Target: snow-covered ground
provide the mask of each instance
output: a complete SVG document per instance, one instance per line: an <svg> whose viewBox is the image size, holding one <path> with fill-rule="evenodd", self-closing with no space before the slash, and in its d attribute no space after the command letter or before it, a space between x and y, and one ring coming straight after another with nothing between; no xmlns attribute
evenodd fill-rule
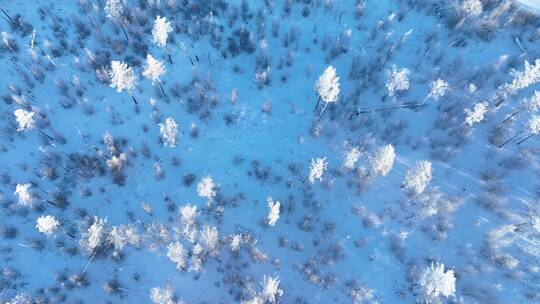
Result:
<svg viewBox="0 0 540 304"><path fill-rule="evenodd" d="M1 61L0 204L0 303L501 303L538 303L540 299L540 141L540 17L533 12L539 1L465 0L436 1L292 0L238 1L210 0L83 0L59 2L30 0L0 2Z"/></svg>

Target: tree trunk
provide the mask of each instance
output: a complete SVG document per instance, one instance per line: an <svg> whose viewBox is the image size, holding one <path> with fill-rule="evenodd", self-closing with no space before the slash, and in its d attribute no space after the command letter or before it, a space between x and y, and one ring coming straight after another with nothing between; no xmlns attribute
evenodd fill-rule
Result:
<svg viewBox="0 0 540 304"><path fill-rule="evenodd" d="M120 25L120 26L124 34L127 41L129 41L129 39L127 34L121 22Z"/></svg>

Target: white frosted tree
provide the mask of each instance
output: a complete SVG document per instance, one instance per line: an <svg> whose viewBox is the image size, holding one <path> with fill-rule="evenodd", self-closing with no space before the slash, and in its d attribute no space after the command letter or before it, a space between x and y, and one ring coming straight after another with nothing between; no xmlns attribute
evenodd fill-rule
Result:
<svg viewBox="0 0 540 304"><path fill-rule="evenodd" d="M273 197L268 197L267 200L269 211L267 218L268 218L268 225L270 226L274 226L279 218L280 216L280 203L279 201L275 201L271 198Z"/></svg>
<svg viewBox="0 0 540 304"><path fill-rule="evenodd" d="M440 78L437 79L430 84L430 92L427 97L428 98L432 98L437 101L440 97L442 97L450 90L450 86L447 82Z"/></svg>
<svg viewBox="0 0 540 304"><path fill-rule="evenodd" d="M36 225L35 227L39 232L48 236L52 236L56 231L60 225L59 221L57 221L55 217L50 215L45 215L47 216L40 216L36 221Z"/></svg>
<svg viewBox="0 0 540 304"><path fill-rule="evenodd" d="M342 167L350 170L354 169L355 166L360 156L360 151L359 147L355 146L351 148L346 152L346 156L344 161Z"/></svg>
<svg viewBox="0 0 540 304"><path fill-rule="evenodd" d="M415 195L421 194L429 184L432 179L432 164L428 161L423 160L417 162L415 167L407 170L403 187L408 190L412 191Z"/></svg>
<svg viewBox="0 0 540 304"><path fill-rule="evenodd" d="M14 115L18 124L17 132L32 130L35 126L35 124L34 117L35 113L31 111L27 111L23 109L18 109L14 111Z"/></svg>
<svg viewBox="0 0 540 304"><path fill-rule="evenodd" d="M197 234L197 218L199 214L198 209L197 211L197 206L188 204L180 208L180 215L181 233L184 237L186 239L190 242L195 242Z"/></svg>
<svg viewBox="0 0 540 304"><path fill-rule="evenodd" d="M178 126L174 119L172 117L168 117L165 121L165 123L160 123L159 125L161 138L164 146L167 147L176 147L177 143L178 131Z"/></svg>
<svg viewBox="0 0 540 304"><path fill-rule="evenodd" d="M280 280L277 278L264 276L262 281L263 289L262 293L263 297L267 302L272 303L276 303L281 295L282 297L283 291L279 287Z"/></svg>
<svg viewBox="0 0 540 304"><path fill-rule="evenodd" d="M114 246L115 250L121 251L128 244L134 247L138 247L141 241L141 237L134 226L130 224L126 225L113 226L108 234L107 239L110 243Z"/></svg>
<svg viewBox="0 0 540 304"><path fill-rule="evenodd" d="M537 115L533 114L529 120L527 126L530 132L530 134L518 142L517 143L518 145L524 142L534 136L540 134L540 115Z"/></svg>
<svg viewBox="0 0 540 304"><path fill-rule="evenodd" d="M435 266L433 263L421 273L418 280L419 289L418 302L422 303L431 304L440 303L440 297L449 297L455 295L455 290L456 278L453 270L444 270L444 264L437 263Z"/></svg>
<svg viewBox="0 0 540 304"><path fill-rule="evenodd" d="M270 304L278 303L280 298L283 294L283 290L279 286L280 281L279 278L264 276L261 282L262 287L262 291L258 292L254 292L254 295L248 300L240 302L243 304L259 304L272 303Z"/></svg>
<svg viewBox="0 0 540 304"><path fill-rule="evenodd" d="M156 59L149 54L147 54L146 62L142 75L152 81L152 85L153 85L157 82L164 96L166 95L164 90L162 86L161 79L160 81L161 76L165 74L166 70L164 66L163 62L160 61Z"/></svg>
<svg viewBox="0 0 540 304"><path fill-rule="evenodd" d="M174 263L175 263L177 270L181 271L185 269L187 265L187 263L186 259L188 255L188 253L184 248L182 244L178 242L173 242L175 243L170 243L167 247L167 257Z"/></svg>
<svg viewBox="0 0 540 304"><path fill-rule="evenodd" d="M205 225L201 231L200 239L203 246L203 248L209 255L214 257L218 255L219 251L219 233L216 227Z"/></svg>
<svg viewBox="0 0 540 304"><path fill-rule="evenodd" d="M328 66L322 75L320 75L315 85L316 90L319 95L319 99L317 102L316 109L318 105L321 98L325 103L320 115L321 118L328 104L332 103L337 101L340 91L339 77L337 77L336 73L336 69L332 66Z"/></svg>
<svg viewBox="0 0 540 304"><path fill-rule="evenodd" d="M169 21L167 21L166 17L162 17L158 15L155 20L152 30L152 33L154 41L159 47L166 48L168 53L169 51L167 47L167 41L169 33L173 30L171 26ZM168 55L169 60L172 65L172 59L169 53Z"/></svg>
<svg viewBox="0 0 540 304"><path fill-rule="evenodd" d="M399 69L395 66L397 65L393 65L391 70L387 71L387 81L386 85L389 96L393 97L396 92L408 90L410 85L408 77L410 72L407 68Z"/></svg>
<svg viewBox="0 0 540 304"><path fill-rule="evenodd" d="M118 22L127 40L129 41L128 35L127 34L122 24L124 22L125 18L124 19L122 15L123 13L123 8L121 3L120 0L106 0L105 4L104 9L107 15L107 17L116 22Z"/></svg>
<svg viewBox="0 0 540 304"><path fill-rule="evenodd" d="M395 152L394 148L391 144L387 144L378 148L374 155L370 157L371 169L368 175L373 174L377 175L386 176L392 168L394 163L395 157Z"/></svg>
<svg viewBox="0 0 540 304"><path fill-rule="evenodd" d="M166 47L169 33L172 32L172 28L169 21L167 21L166 17L162 17L158 15L155 20L154 23L152 30L152 33L154 41L158 46L162 47Z"/></svg>
<svg viewBox="0 0 540 304"><path fill-rule="evenodd" d="M207 199L210 201L213 200L216 195L216 187L211 176L206 176L198 183L197 188L198 195Z"/></svg>
<svg viewBox="0 0 540 304"><path fill-rule="evenodd" d="M34 201L33 196L29 190L32 184L28 183L23 183L25 184L17 184L16 187L14 194L18 195L18 203L24 206L30 206L32 205Z"/></svg>
<svg viewBox="0 0 540 304"><path fill-rule="evenodd" d="M487 103L483 102L479 102L481 103L476 103L473 108L474 109L465 108L466 118L464 122L470 126L474 125L476 123L480 122L484 120L485 113L487 112Z"/></svg>
<svg viewBox="0 0 540 304"><path fill-rule="evenodd" d="M108 232L107 223L107 219L99 218L96 216L94 216L94 222L86 231L82 233L82 236L80 242L81 245L86 252L90 254L94 253L96 249L97 249L104 244L107 238Z"/></svg>
<svg viewBox="0 0 540 304"><path fill-rule="evenodd" d="M151 288L150 293L150 298L152 302L152 304L180 304L184 302L177 303L174 299L174 292L172 288L168 283L165 287L161 288L162 287L157 287Z"/></svg>
<svg viewBox="0 0 540 304"><path fill-rule="evenodd" d="M307 178L311 184L314 184L316 180L323 181L322 176L327 168L326 156L322 158L312 159L311 161L311 165L309 174Z"/></svg>
<svg viewBox="0 0 540 304"><path fill-rule="evenodd" d="M135 103L137 103L136 99L133 97L132 92L135 87L136 76L132 67L128 67L126 63L120 61L113 60L111 63L111 68L109 71L110 82L110 87L116 88L117 92L121 92L126 89L133 99Z"/></svg>
<svg viewBox="0 0 540 304"><path fill-rule="evenodd" d="M524 62L524 67L523 71L519 71L512 69L511 74L513 78L512 82L502 85L501 88L503 96L504 97L515 94L520 90L525 88L540 81L540 59L536 59L532 65L527 61Z"/></svg>
<svg viewBox="0 0 540 304"><path fill-rule="evenodd" d="M463 12L467 15L474 17L478 16L482 13L483 9L483 8L482 4L480 0L463 0L460 7Z"/></svg>

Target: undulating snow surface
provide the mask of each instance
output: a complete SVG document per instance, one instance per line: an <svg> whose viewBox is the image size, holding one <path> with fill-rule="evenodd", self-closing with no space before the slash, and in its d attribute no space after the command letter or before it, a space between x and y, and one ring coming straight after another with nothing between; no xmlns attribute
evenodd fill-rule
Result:
<svg viewBox="0 0 540 304"><path fill-rule="evenodd" d="M277 0L245 1L207 0L126 0L0 1L0 66L0 303L480 303L540 303L540 113L540 19L530 8L538 8L538 1L467 0L348 0Z"/></svg>

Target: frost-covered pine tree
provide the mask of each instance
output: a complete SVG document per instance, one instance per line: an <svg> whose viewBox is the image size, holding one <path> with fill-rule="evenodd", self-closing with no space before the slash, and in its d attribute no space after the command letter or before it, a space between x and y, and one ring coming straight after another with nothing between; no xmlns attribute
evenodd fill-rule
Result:
<svg viewBox="0 0 540 304"><path fill-rule="evenodd" d="M468 108L465 108L466 118L464 122L470 126L474 125L476 123L480 122L485 119L484 118L486 111L487 113L487 108L488 104L485 102L481 102L475 104L472 110Z"/></svg>
<svg viewBox="0 0 540 304"><path fill-rule="evenodd" d="M123 9L120 0L106 0L104 8L104 10L106 13L108 18L115 19L120 19L122 14Z"/></svg>
<svg viewBox="0 0 540 304"><path fill-rule="evenodd" d="M218 255L219 251L219 233L216 227L205 225L201 231L201 234L200 239L204 249L209 255L214 257Z"/></svg>
<svg viewBox="0 0 540 304"><path fill-rule="evenodd" d="M322 176L324 173L327 167L326 157L321 158L313 159L312 158L311 163L310 172L309 173L308 178L311 184L314 184L316 180L322 181Z"/></svg>
<svg viewBox="0 0 540 304"><path fill-rule="evenodd" d="M386 176L392 168L394 163L395 157L395 152L394 147L390 144L386 144L388 145L380 146L372 157L370 157L371 167L370 174L380 175L382 176Z"/></svg>
<svg viewBox="0 0 540 304"><path fill-rule="evenodd" d="M406 189L410 190L417 195L422 193L429 184L432 179L432 169L431 171L432 166L431 162L423 160L417 162L415 167L407 170L403 187Z"/></svg>
<svg viewBox="0 0 540 304"><path fill-rule="evenodd" d="M122 15L123 13L123 8L121 3L120 0L106 0L105 7L104 5L104 10L106 13L108 18L117 22L118 22L126 38L126 40L129 40L128 36L122 24L124 22L125 18L124 19Z"/></svg>
<svg viewBox="0 0 540 304"><path fill-rule="evenodd" d="M131 94L135 86L136 77L133 68L129 67L126 63L119 61L112 60L111 63L111 69L109 72L110 82L111 80L110 87L116 88L117 92L123 92L121 91L126 90Z"/></svg>
<svg viewBox="0 0 540 304"><path fill-rule="evenodd" d="M31 111L27 111L23 109L18 109L14 111L14 115L18 124L18 128L17 129L18 132L32 130L35 126L34 115L35 113Z"/></svg>
<svg viewBox="0 0 540 304"><path fill-rule="evenodd" d="M347 151L345 159L343 163L342 167L350 170L354 169L355 166L360 156L360 151L359 147L355 146L354 146Z"/></svg>
<svg viewBox="0 0 540 304"><path fill-rule="evenodd" d="M531 97L523 102L525 105L529 110L530 111L534 113L539 111L540 109L540 91L535 91Z"/></svg>
<svg viewBox="0 0 540 304"><path fill-rule="evenodd" d="M178 131L178 126L174 119L172 117L168 117L165 121L165 123L160 123L159 125L161 138L162 138L163 145L166 147L176 147L177 143Z"/></svg>
<svg viewBox="0 0 540 304"><path fill-rule="evenodd" d="M283 295L283 291L279 287L280 280L277 278L264 276L262 281L263 289L262 293L263 297L267 302L272 303L276 303L281 296Z"/></svg>
<svg viewBox="0 0 540 304"><path fill-rule="evenodd" d="M158 287L151 288L150 293L150 298L153 304L181 304L184 302L177 303L174 299L174 292L171 286L167 284L164 288Z"/></svg>
<svg viewBox="0 0 540 304"><path fill-rule="evenodd" d="M181 271L185 269L187 265L187 263L186 259L188 255L188 253L184 248L182 244L178 242L173 242L175 243L170 243L167 247L167 256L172 262L176 264L176 266L177 270Z"/></svg>
<svg viewBox="0 0 540 304"><path fill-rule="evenodd" d="M215 189L216 187L211 176L206 176L198 183L197 188L198 195L205 198L209 200L213 200L216 195L216 191Z"/></svg>
<svg viewBox="0 0 540 304"><path fill-rule="evenodd" d="M437 263L435 266L433 263L421 273L418 280L419 289L418 302L430 304L440 303L440 297L449 297L455 295L455 289L456 279L453 270L444 270L444 264Z"/></svg>
<svg viewBox="0 0 540 304"><path fill-rule="evenodd" d="M94 253L95 250L105 243L108 233L107 223L107 219L99 218L95 215L93 224L89 227L87 231L83 232L80 242L81 245L86 252L90 254Z"/></svg>
<svg viewBox="0 0 540 304"><path fill-rule="evenodd" d="M45 215L47 216L41 216L37 219L35 228L41 233L47 235L47 236L51 236L55 233L58 228L60 224L59 221L57 221L55 217L50 215Z"/></svg>
<svg viewBox="0 0 540 304"><path fill-rule="evenodd" d="M181 233L184 237L184 238L190 242L195 242L197 234L197 218L199 214L198 209L197 211L197 206L188 204L180 208L180 215Z"/></svg>
<svg viewBox="0 0 540 304"><path fill-rule="evenodd" d="M130 245L135 247L139 246L141 241L141 237L134 226L130 224L126 225L113 226L107 236L107 241L111 243L114 246L115 250L119 250L119 251L123 250L126 245Z"/></svg>
<svg viewBox="0 0 540 304"><path fill-rule="evenodd" d="M430 92L427 97L428 98L432 98L437 101L439 98L444 96L450 88L449 84L447 82L440 78L437 79L430 84Z"/></svg>
<svg viewBox="0 0 540 304"><path fill-rule="evenodd" d="M275 201L271 198L273 197L268 197L267 200L269 211L267 218L268 218L268 225L270 226L274 226L279 218L280 216L280 203L279 201Z"/></svg>
<svg viewBox="0 0 540 304"><path fill-rule="evenodd" d="M142 75L152 81L152 85L153 85L157 82L160 87L163 94L164 95L165 95L165 91L164 91L160 80L161 76L165 74L166 70L164 66L163 62L159 61L149 54L147 54L146 65L145 63L144 69Z"/></svg>
<svg viewBox="0 0 540 304"><path fill-rule="evenodd" d="M517 142L518 145L524 142L534 136L540 134L540 115L533 114L529 120L527 126L530 132L530 134L524 138Z"/></svg>
<svg viewBox="0 0 540 304"><path fill-rule="evenodd" d="M25 184L17 184L16 187L14 194L18 195L18 203L24 206L30 206L32 205L34 200L33 196L29 190L32 184L28 183L23 183Z"/></svg>
<svg viewBox="0 0 540 304"><path fill-rule="evenodd" d="M393 64L392 70L387 71L387 81L386 86L388 91L388 95L392 97L394 96L396 92L401 91L408 90L410 85L408 77L410 72L407 68L399 69Z"/></svg>
<svg viewBox="0 0 540 304"><path fill-rule="evenodd" d="M322 75L320 75L316 83L315 87L320 97L325 103L320 115L321 117L329 103L336 102L340 91L339 78L336 74L336 69L332 66L328 66ZM316 108L319 102L318 100Z"/></svg>
<svg viewBox="0 0 540 304"><path fill-rule="evenodd" d="M253 304L278 303L279 299L283 294L283 290L279 288L280 279L266 276L264 276L261 283L262 287L262 291L258 292L254 292L254 294L252 298L248 300L240 302L243 304Z"/></svg>
<svg viewBox="0 0 540 304"><path fill-rule="evenodd" d="M152 30L152 33L154 41L158 46L163 47L161 48L166 47L167 44L168 34L173 31L169 21L167 21L166 17L162 17L158 15L155 20L154 23Z"/></svg>
<svg viewBox="0 0 540 304"><path fill-rule="evenodd" d="M524 67L523 71L519 71L512 69L511 74L514 77L511 83L504 84L501 88L503 96L512 95L517 93L517 91L525 88L531 85L540 81L540 59L536 59L533 65L532 65L527 61L524 62Z"/></svg>
<svg viewBox="0 0 540 304"><path fill-rule="evenodd" d="M460 7L462 11L466 14L470 16L475 17L479 16L482 12L483 8L482 4L480 0L463 0Z"/></svg>

